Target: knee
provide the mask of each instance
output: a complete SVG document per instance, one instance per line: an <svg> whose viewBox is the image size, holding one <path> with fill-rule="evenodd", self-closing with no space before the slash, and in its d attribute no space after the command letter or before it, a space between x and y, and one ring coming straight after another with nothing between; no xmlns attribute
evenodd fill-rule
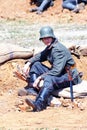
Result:
<svg viewBox="0 0 87 130"><path fill-rule="evenodd" d="M41 66L41 63L39 62L34 62L36 63L32 64L31 68L37 68Z"/></svg>
<svg viewBox="0 0 87 130"><path fill-rule="evenodd" d="M40 64L42 63L38 62L36 62L33 64L32 65L30 69L30 73L37 73L41 65Z"/></svg>
<svg viewBox="0 0 87 130"><path fill-rule="evenodd" d="M34 63L33 66L37 66L42 64L38 61Z"/></svg>
<svg viewBox="0 0 87 130"><path fill-rule="evenodd" d="M44 84L43 85L44 87L52 89L53 87L53 83L51 77L52 76L46 76L44 79Z"/></svg>

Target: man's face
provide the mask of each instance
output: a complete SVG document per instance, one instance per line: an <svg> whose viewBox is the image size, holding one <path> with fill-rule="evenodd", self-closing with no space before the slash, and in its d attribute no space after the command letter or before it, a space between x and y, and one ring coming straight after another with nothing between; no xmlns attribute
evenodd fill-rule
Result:
<svg viewBox="0 0 87 130"><path fill-rule="evenodd" d="M45 37L47 38L43 38L42 40L44 44L48 46L52 43L53 39L52 37Z"/></svg>

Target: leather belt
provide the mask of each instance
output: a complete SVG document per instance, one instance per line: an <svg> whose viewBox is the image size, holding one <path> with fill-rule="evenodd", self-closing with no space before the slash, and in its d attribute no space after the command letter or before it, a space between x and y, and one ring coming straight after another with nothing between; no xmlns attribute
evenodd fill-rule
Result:
<svg viewBox="0 0 87 130"><path fill-rule="evenodd" d="M76 68L76 63L72 65L69 65L65 66L65 69L68 70L74 70L72 69Z"/></svg>
<svg viewBox="0 0 87 130"><path fill-rule="evenodd" d="M76 62L74 65L70 66L70 68L71 70L75 68L76 68Z"/></svg>

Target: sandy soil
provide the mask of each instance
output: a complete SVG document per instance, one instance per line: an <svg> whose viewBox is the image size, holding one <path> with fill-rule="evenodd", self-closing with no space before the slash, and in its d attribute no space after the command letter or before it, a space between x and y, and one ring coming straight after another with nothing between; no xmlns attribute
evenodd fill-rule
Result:
<svg viewBox="0 0 87 130"><path fill-rule="evenodd" d="M27 85L27 83L15 77L14 72L16 69L16 65L19 64L21 65L21 68L26 60L19 59L21 60L18 59L7 62L0 66L0 130L51 130L86 130L87 128L87 99L86 97L82 99L75 99L75 101L80 103L80 107L76 106L78 105L73 105L70 99L59 99L64 102L62 104L60 107L49 107L45 110L40 112L33 113L30 108L26 105L24 101L26 97L19 97L17 94L19 88L22 88ZM54 3L54 6L46 11L41 15L36 15L35 13L31 13L28 11L30 7L29 2L30 1L26 1L18 0L20 1L14 0L15 1L9 0L5 1L1 0L0 3L0 15L1 19L15 20L20 19L25 19L30 21L28 22L35 23L41 22L43 23L51 21L52 22L57 23L75 23L73 22L80 23L87 23L87 19L86 15L87 11L87 7L78 14L73 13L68 11L69 10L64 10L62 11L61 5L60 7L61 1L56 0ZM87 71L86 73L87 67L87 57L81 57L81 59L76 59L78 58L74 57L75 61L76 61L78 70L83 72L84 74L83 79L87 80ZM36 98L32 96L31 98Z"/></svg>
<svg viewBox="0 0 87 130"><path fill-rule="evenodd" d="M14 2L11 0L4 1L2 0L0 2L0 17L3 18L11 19L12 20L19 19L23 18L28 20L33 23L34 21L35 23L42 22L49 22L47 21L51 22L66 23L76 22L77 23L86 23L87 21L86 12L87 14L87 5L84 10L81 10L79 14L74 13L67 10L65 8L63 11L61 5L62 1L63 0L55 0L54 2L54 6L49 8L48 10L43 12L43 14L39 15L39 16L34 13L30 13L29 10L34 7L36 6L34 5L30 6L30 0L24 0L26 1L21 0L17 1L18 0L14 0Z"/></svg>

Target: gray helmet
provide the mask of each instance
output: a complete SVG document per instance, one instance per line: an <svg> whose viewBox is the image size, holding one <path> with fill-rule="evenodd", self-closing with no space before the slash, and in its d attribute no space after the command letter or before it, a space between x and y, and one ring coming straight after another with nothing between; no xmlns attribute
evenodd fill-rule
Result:
<svg viewBox="0 0 87 130"><path fill-rule="evenodd" d="M40 31L40 36L39 40L41 40L43 38L50 37L55 38L55 36L53 30L50 26L44 26L46 27L42 27Z"/></svg>

